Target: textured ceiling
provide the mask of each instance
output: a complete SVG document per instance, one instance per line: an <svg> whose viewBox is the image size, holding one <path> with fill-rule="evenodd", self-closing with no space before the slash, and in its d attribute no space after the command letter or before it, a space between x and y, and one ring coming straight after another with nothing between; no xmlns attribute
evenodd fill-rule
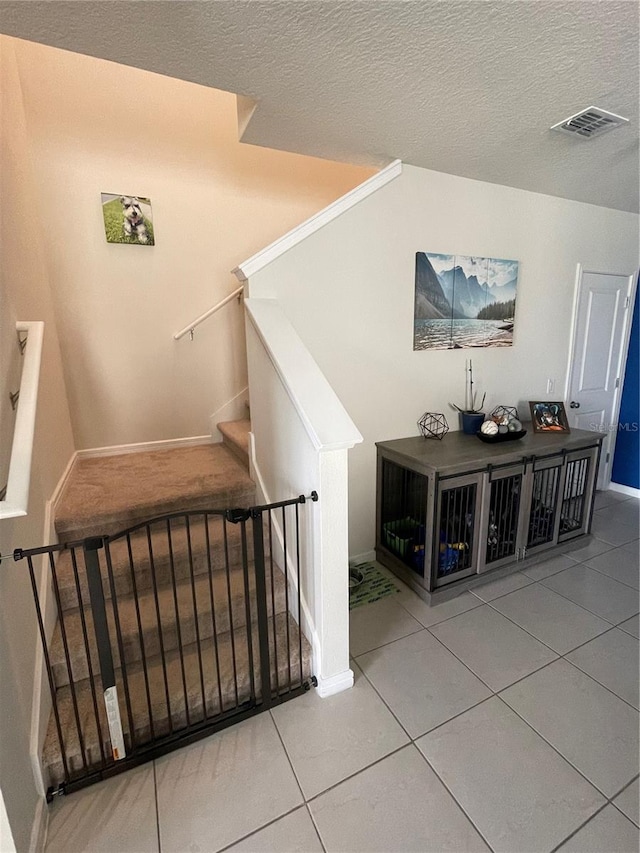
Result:
<svg viewBox="0 0 640 853"><path fill-rule="evenodd" d="M259 101L242 137L247 142L344 161L381 165L396 157L422 167L625 210L638 211L639 6L636 0L412 0L221 0L169 2L20 0L0 3L0 32L112 60L249 96ZM628 126L588 141L548 131L551 125L592 103L632 119Z"/></svg>

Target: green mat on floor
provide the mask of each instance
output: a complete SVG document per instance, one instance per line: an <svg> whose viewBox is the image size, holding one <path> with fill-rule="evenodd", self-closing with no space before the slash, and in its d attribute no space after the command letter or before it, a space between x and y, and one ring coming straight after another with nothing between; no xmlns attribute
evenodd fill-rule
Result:
<svg viewBox="0 0 640 853"><path fill-rule="evenodd" d="M349 602L349 610L353 609L358 606L365 604L374 602L388 595L399 592L398 587L373 564L367 562L349 567L363 573L364 579L359 585L350 589Z"/></svg>

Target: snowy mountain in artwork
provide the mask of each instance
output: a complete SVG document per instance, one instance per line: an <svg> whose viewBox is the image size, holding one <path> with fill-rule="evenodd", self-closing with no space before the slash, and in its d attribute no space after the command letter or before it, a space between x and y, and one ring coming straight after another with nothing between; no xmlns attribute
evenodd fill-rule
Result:
<svg viewBox="0 0 640 853"><path fill-rule="evenodd" d="M512 346L518 271L518 262L513 260L451 255L437 253L417 252L416 257L414 334L414 349L475 347L480 346Z"/></svg>

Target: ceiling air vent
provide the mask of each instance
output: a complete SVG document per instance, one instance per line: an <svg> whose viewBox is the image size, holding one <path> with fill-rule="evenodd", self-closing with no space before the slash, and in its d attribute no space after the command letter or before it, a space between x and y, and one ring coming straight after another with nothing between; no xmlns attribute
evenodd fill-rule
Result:
<svg viewBox="0 0 640 853"><path fill-rule="evenodd" d="M623 117L594 106L591 106L552 126L550 129L589 139L628 123L629 119Z"/></svg>

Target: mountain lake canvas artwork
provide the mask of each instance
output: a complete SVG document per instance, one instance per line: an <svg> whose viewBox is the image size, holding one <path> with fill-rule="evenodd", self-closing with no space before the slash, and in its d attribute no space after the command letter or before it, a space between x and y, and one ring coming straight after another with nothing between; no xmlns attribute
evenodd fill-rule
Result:
<svg viewBox="0 0 640 853"><path fill-rule="evenodd" d="M518 262L513 260L452 255L417 251L415 278L414 350L486 347L503 347L512 346L518 272Z"/></svg>

